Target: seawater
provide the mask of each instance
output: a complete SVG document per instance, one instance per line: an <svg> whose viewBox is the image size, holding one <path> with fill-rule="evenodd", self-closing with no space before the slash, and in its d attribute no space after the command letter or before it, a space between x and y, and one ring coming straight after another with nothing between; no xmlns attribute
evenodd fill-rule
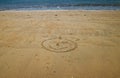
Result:
<svg viewBox="0 0 120 78"><path fill-rule="evenodd" d="M0 0L0 10L120 10L120 0Z"/></svg>

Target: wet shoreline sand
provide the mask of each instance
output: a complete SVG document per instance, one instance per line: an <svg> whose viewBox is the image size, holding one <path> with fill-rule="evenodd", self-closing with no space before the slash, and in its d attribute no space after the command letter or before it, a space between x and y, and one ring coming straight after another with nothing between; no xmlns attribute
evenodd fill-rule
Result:
<svg viewBox="0 0 120 78"><path fill-rule="evenodd" d="M97 10L91 11L84 10L78 11L56 11L37 11L39 10L31 11L14 11L10 10L12 11L0 11L0 78L119 78L120 76L120 61L119 63L120 55L120 11L113 11L101 10L95 11Z"/></svg>

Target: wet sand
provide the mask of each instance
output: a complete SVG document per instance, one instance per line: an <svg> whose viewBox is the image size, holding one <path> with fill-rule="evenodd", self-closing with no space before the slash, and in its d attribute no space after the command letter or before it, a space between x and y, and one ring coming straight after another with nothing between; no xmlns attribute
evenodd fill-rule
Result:
<svg viewBox="0 0 120 78"><path fill-rule="evenodd" d="M120 78L120 11L0 11L0 78Z"/></svg>

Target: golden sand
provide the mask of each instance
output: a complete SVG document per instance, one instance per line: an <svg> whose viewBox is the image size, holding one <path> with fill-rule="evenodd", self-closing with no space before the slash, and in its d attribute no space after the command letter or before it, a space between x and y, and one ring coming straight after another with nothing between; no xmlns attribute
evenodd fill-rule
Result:
<svg viewBox="0 0 120 78"><path fill-rule="evenodd" d="M0 78L120 78L120 11L1 11L0 14Z"/></svg>

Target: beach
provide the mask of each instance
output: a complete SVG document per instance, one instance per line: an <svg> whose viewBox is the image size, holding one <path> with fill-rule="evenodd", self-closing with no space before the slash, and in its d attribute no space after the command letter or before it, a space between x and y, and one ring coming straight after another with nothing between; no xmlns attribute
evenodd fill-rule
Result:
<svg viewBox="0 0 120 78"><path fill-rule="evenodd" d="M71 10L67 11L63 10L50 10L42 11L38 10L24 11L19 11L12 10L8 11L0 11L0 78L120 78L120 11L108 10Z"/></svg>

